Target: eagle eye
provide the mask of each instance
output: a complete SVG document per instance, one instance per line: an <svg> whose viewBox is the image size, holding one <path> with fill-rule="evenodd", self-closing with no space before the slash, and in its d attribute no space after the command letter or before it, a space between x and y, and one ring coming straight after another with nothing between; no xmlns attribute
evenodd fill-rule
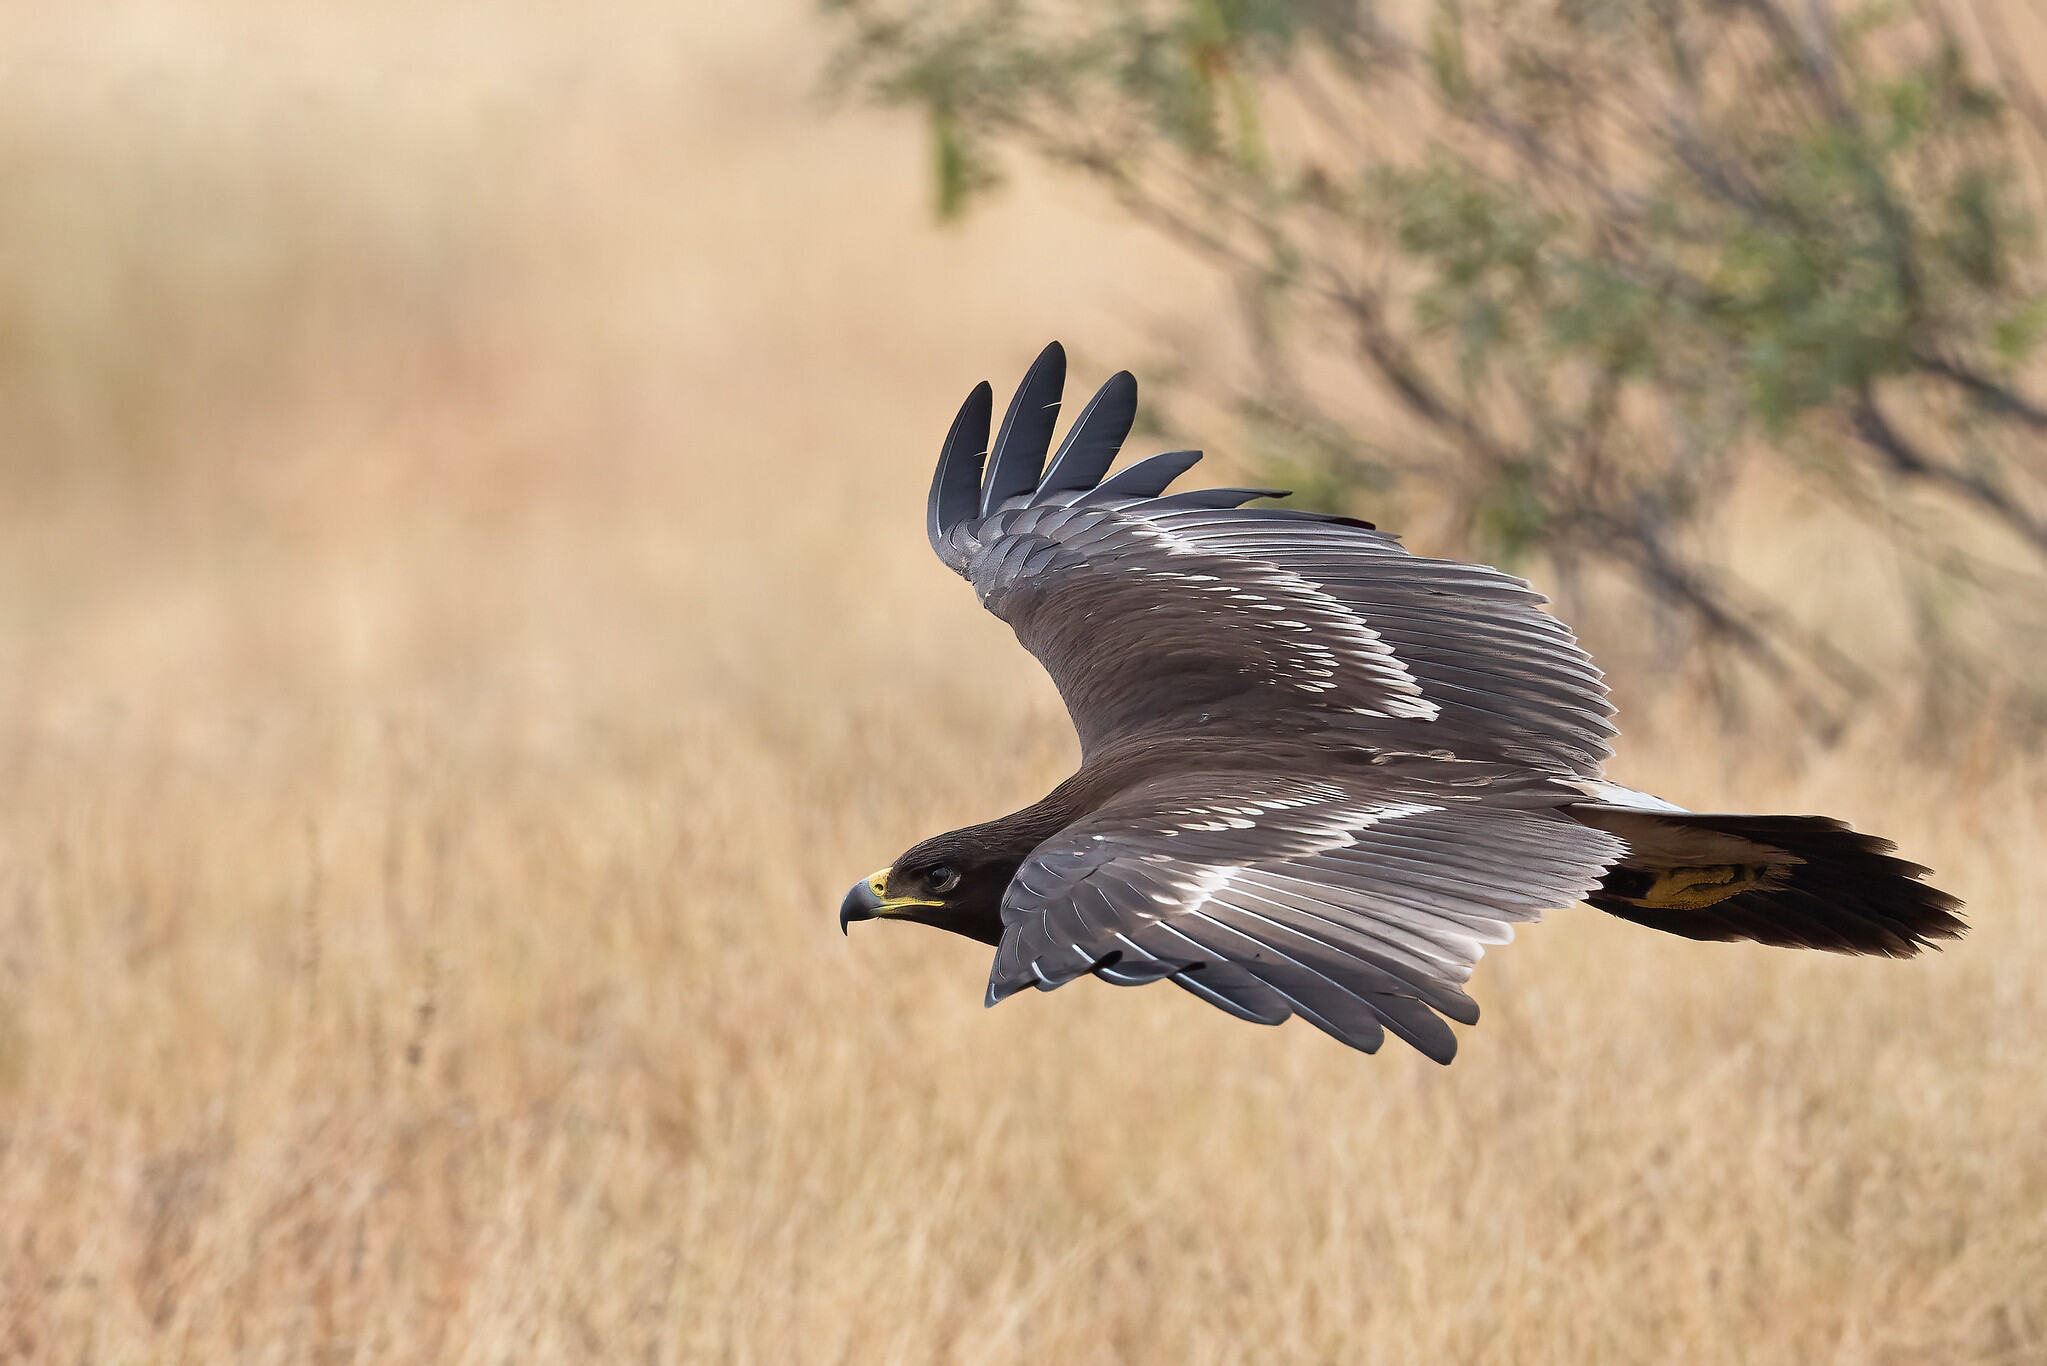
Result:
<svg viewBox="0 0 2047 1366"><path fill-rule="evenodd" d="M932 889L941 894L948 893L958 886L960 879L959 873L948 864L938 864L929 869L926 875L926 880Z"/></svg>

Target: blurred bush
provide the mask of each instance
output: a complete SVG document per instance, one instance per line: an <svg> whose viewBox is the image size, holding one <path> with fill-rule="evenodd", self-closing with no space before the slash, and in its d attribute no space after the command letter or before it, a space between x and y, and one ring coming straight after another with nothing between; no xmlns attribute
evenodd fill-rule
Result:
<svg viewBox="0 0 2047 1366"><path fill-rule="evenodd" d="M2010 24L2038 22L2023 6L1798 3L1787 0L1310 0L1165 0L1098 5L1075 0L827 0L840 41L830 79L841 95L919 110L929 121L938 212L954 216L1002 184L1007 159L1021 156L1077 171L1233 283L1240 343L1226 360L1188 344L1158 367L1179 404L1223 397L1260 465L1366 517L1406 517L1430 547L1540 569L1633 688L1679 679L1731 707L1761 679L1823 734L1873 695L1913 693L1932 728L1995 702L2039 728L2047 641L2047 386L2030 366L2047 325L2047 261L2039 228L2047 103ZM1747 565L1759 515L1779 537L1832 528L1838 577L1873 564L1889 581L1881 611L1835 612L1798 577Z"/></svg>

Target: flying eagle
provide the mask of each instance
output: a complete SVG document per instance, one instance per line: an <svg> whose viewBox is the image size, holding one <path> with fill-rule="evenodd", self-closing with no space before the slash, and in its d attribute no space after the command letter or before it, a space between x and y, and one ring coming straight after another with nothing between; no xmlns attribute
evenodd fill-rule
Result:
<svg viewBox="0 0 2047 1366"><path fill-rule="evenodd" d="M1067 367L1055 341L1026 373L989 452L992 389L980 383L959 410L941 452L927 507L930 544L1051 675L1079 733L1081 766L1042 800L1010 816L924 840L848 892L839 920L893 919L943 928L996 946L986 1003L1090 975L1121 986L1168 980L1238 1017L1273 1026L1294 1015L1369 1053L1389 1031L1444 1064L1457 1047L1447 1020L1475 1024L1479 1008L1462 987L1486 945L1508 942L1514 925L1575 901L1676 936L1901 956L1963 933L1958 900L1919 881L1926 868L1888 856L1894 846L1827 817L1697 814L1604 780L1613 713L1599 671L1526 582L1492 568L1410 555L1394 537L1349 517L1246 503L1285 495L1265 488L1165 492L1201 453L1162 453L1107 474L1136 413L1136 381L1122 371L1103 384L1046 463Z"/></svg>

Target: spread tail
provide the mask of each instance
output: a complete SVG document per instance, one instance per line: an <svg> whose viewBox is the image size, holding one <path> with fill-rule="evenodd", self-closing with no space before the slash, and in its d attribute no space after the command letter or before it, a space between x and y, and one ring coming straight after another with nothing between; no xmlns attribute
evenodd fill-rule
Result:
<svg viewBox="0 0 2047 1366"><path fill-rule="evenodd" d="M1930 870L1890 855L1895 845L1827 817L1700 814L1671 808L1579 802L1566 808L1578 821L1622 838L1629 852L1608 870L1586 903L1623 919L1696 940L1748 940L1772 945L1907 957L1938 940L1955 939L1965 932L1958 899L1919 880Z"/></svg>

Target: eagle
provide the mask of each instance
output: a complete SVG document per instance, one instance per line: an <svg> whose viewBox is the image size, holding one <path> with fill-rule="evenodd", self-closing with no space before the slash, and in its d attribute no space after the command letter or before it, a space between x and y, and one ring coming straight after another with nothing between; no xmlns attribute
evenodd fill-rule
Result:
<svg viewBox="0 0 2047 1366"><path fill-rule="evenodd" d="M1284 490L1220 488L1167 492L1201 452L1168 451L1108 472L1134 422L1138 386L1127 370L1111 376L1081 411L1047 462L1065 380L1066 354L1050 343L1018 386L990 449L992 389L983 381L965 399L944 441L927 503L929 543L1051 675L1079 737L1079 769L1039 801L1006 817L925 839L849 890L839 924L878 918L938 927L994 946L985 1003L1090 977L1126 987L1165 980L1242 1019L1272 1026L1297 1016L1354 1048L1375 1053L1388 1031L1443 1064L1480 1011L1464 987L1486 946L1510 942L1514 925L1578 903L1675 936L1903 957L1964 932L1959 900L1921 881L1929 870L1890 855L1895 846L1828 817L1696 813L1605 779L1615 715L1599 670L1526 582L1494 568L1410 554L1395 537L1350 516L1270 505Z"/></svg>

